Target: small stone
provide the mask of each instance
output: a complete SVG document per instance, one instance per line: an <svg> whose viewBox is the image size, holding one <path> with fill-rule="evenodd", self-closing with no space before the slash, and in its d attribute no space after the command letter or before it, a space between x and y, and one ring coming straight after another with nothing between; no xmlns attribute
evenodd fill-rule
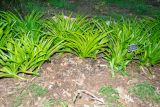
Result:
<svg viewBox="0 0 160 107"><path fill-rule="evenodd" d="M90 107L90 106L85 104L83 107Z"/></svg>
<svg viewBox="0 0 160 107"><path fill-rule="evenodd" d="M49 85L48 88L48 89L52 89L53 85Z"/></svg>
<svg viewBox="0 0 160 107"><path fill-rule="evenodd" d="M154 75L151 77L154 79L157 77Z"/></svg>
<svg viewBox="0 0 160 107"><path fill-rule="evenodd" d="M52 71L52 68L50 67L45 68L49 71Z"/></svg>

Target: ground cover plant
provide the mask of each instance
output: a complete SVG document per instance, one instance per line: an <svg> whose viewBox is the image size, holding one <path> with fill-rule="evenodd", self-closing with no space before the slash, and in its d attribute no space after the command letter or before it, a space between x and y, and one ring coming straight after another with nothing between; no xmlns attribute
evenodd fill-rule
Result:
<svg viewBox="0 0 160 107"><path fill-rule="evenodd" d="M11 36L11 34L12 26L8 26L7 27L8 23L4 21L1 21L0 26L0 49L3 49L7 41Z"/></svg>
<svg viewBox="0 0 160 107"><path fill-rule="evenodd" d="M16 95L12 96L13 101L12 102L12 107L17 107L24 103L26 99L30 99L31 101L37 99L37 98L45 96L48 92L49 90L46 88L36 83L31 83L31 84L23 88L17 89L18 91ZM68 107L67 104L67 102L59 98L53 99L43 98L45 99L41 102L40 106L41 105L44 107L53 107L51 106L58 107L56 106Z"/></svg>
<svg viewBox="0 0 160 107"><path fill-rule="evenodd" d="M159 81L160 63L160 35L160 18L154 16L159 14L159 0L38 0L34 1L30 0L1 0L0 3L0 16L0 94L0 105L3 107L53 107L87 106L96 107L100 106L113 107L111 106L120 107L142 107L142 106L146 107L150 106L155 107L159 107L160 103L159 91L160 87ZM81 89L84 89L85 93L80 93ZM7 12L8 9L12 12ZM74 101L72 100L77 97Z"/></svg>
<svg viewBox="0 0 160 107"><path fill-rule="evenodd" d="M70 16L59 15L55 16L51 19L45 20L41 18L42 14L34 11L32 13L25 16L26 17L18 16L9 12L1 12L0 16L1 21L0 26L1 27L0 34L1 46L0 51L1 77L16 77L24 79L17 75L20 73L32 74L37 75L38 73L37 71L44 62L50 58L50 56L57 52L67 53L71 53L82 58L92 58L97 59L100 53L110 64L110 67L112 72L112 76L115 76L116 71L122 74L126 74L126 67L131 61L138 60L140 65L150 67L154 65L159 63L160 59L158 49L159 51L159 18L153 19L138 20L136 19L124 20L123 17L120 21L112 20L107 21L95 19L88 19L85 17L77 17L73 18ZM130 45L136 45L137 49L133 52L129 48Z"/></svg>
<svg viewBox="0 0 160 107"><path fill-rule="evenodd" d="M112 31L107 30L109 31L105 32L101 32L101 29L95 29L95 26L94 21L83 18L78 17L74 19L75 18L60 16L56 17L55 17L50 21L49 21L47 25L51 32L51 36L52 34L56 35L63 40L65 40L66 44L65 45L65 49L62 51L72 53L82 58L94 58L96 59L98 53L102 52L102 48L106 46L107 40L107 39L106 35Z"/></svg>
<svg viewBox="0 0 160 107"><path fill-rule="evenodd" d="M36 15L34 18L34 16L32 17L33 14L30 15L30 17L28 17L27 21L24 21L18 18L19 17L12 16L12 14L5 13L5 16L8 15L10 16L8 17L3 17L5 22L6 21L8 21L8 23L11 23L15 24L14 33L13 37L7 39L7 44L6 42L5 47L1 48L0 56L0 63L3 67L0 70L1 72L0 77L17 77L22 79L24 79L17 75L21 72L22 73L33 74L37 75L37 71L36 70L42 65L44 61L49 59L52 54L56 52L61 48L63 44L62 41L56 42L57 38L55 37L50 37L38 29L42 27L37 27L36 24L34 26L34 22L37 23L37 19L35 22ZM4 33L8 34L8 31L4 32ZM2 17L4 14L4 13L2 13ZM4 36L6 35L1 35Z"/></svg>
<svg viewBox="0 0 160 107"><path fill-rule="evenodd" d="M29 74L35 74L37 73L32 71L34 71L42 65L45 60L49 59L50 55L51 55L58 50L61 46L59 43L55 45L54 42L55 40L53 39L47 40L42 39L36 44L27 38L27 34L26 37L21 37L21 38L16 40L10 39L7 44L5 48L1 52L1 65L4 67L2 68L1 69L1 77L5 76L8 77L18 77L17 74L21 72Z"/></svg>
<svg viewBox="0 0 160 107"><path fill-rule="evenodd" d="M157 19L153 19L149 20L147 26L149 26L150 31L149 34L150 32L150 37L148 39L147 44L146 42L144 49L144 53L143 51L140 59L140 64L146 67L150 67L158 63L159 63L160 59L160 36L159 37L160 33L160 22L159 18L155 18Z"/></svg>
<svg viewBox="0 0 160 107"><path fill-rule="evenodd" d="M51 34L56 35L60 37L62 39L66 36L66 32L75 32L79 31L84 32L82 31L88 30L90 22L84 17L77 16L76 18L72 18L71 15L67 17L68 16L60 15L56 15L58 16L54 16L53 18L48 20L46 25L48 28Z"/></svg>
<svg viewBox="0 0 160 107"><path fill-rule="evenodd" d="M148 36L147 30L146 32L143 28L144 27L143 22L139 22L134 19L135 20L126 20L122 19L122 21L114 22L114 21L112 22L108 25L106 24L105 26L109 26L111 30L114 30L108 35L109 41L109 42L106 49L104 58L108 61L109 61L112 71L112 75L114 76L115 75L114 73L118 71L119 72L123 74L125 74L126 67L130 61L131 62L133 60L135 56L133 55L136 54L128 49L129 45L135 44L138 46L138 50L136 50L137 52L141 50L141 46L143 46L143 43L144 45L146 40Z"/></svg>
<svg viewBox="0 0 160 107"><path fill-rule="evenodd" d="M113 107L114 106L119 107L123 107L123 105L118 102L119 96L119 95L118 91L111 86L109 85L104 85L106 86L102 86L99 91L100 94L105 97L105 101L106 107Z"/></svg>
<svg viewBox="0 0 160 107"><path fill-rule="evenodd" d="M151 84L147 82L143 82L143 83L136 84L136 85L130 88L130 92L135 95L141 99L145 101L148 100L152 101L153 102L160 103L160 93L158 92L157 91L155 87L156 86L154 86Z"/></svg>
<svg viewBox="0 0 160 107"><path fill-rule="evenodd" d="M25 99L29 98L30 100L37 99L35 98L43 96L48 93L48 89L44 88L46 87L40 86L39 84L33 83L35 84L30 84L30 85L24 88L17 89L18 91L16 95L12 96L13 101L12 102L12 107L19 107L23 102L24 98L27 98ZM44 103L44 107L52 107L48 104L49 102L50 101L46 99L44 102L41 103Z"/></svg>
<svg viewBox="0 0 160 107"><path fill-rule="evenodd" d="M11 32L17 33L13 35L17 35L18 33L22 33L22 32L26 34L26 33L31 32L29 33L33 34L33 38L37 38L41 36L40 33L40 31L43 31L43 20L41 19L42 15L41 13L36 11L32 11L31 13L26 15L27 16L21 17L23 16L19 14L17 15L16 15L11 12L1 12L1 15L0 15L3 21L4 20L6 22L10 23L8 24L13 24L13 31Z"/></svg>

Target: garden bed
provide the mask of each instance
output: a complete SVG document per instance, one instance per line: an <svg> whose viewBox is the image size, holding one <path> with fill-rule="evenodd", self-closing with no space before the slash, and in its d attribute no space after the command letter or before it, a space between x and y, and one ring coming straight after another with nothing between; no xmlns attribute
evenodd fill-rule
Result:
<svg viewBox="0 0 160 107"><path fill-rule="evenodd" d="M105 0L91 2L87 0L85 2L77 1L65 1L49 0L49 2L43 1L43 4L39 1L34 2L28 1L24 7L30 10L24 10L20 8L22 15L4 11L0 12L0 96L0 105L3 107L160 107L160 59L160 18L157 11L158 7L154 7L141 1L139 6L135 5L138 1L129 1L122 3L126 0L119 1ZM40 13L41 5L47 6L47 11ZM115 14L115 11L129 15L130 17L121 17L121 15ZM106 16L110 10L114 10L110 17ZM54 12L60 12L64 10L64 14L55 14ZM72 10L73 15L64 16ZM76 16L77 12L82 15L88 15L86 16ZM35 9L30 13L29 11L34 7ZM113 19L112 15L118 17ZM149 16L144 18L145 14ZM22 2L21 6L26 2Z"/></svg>

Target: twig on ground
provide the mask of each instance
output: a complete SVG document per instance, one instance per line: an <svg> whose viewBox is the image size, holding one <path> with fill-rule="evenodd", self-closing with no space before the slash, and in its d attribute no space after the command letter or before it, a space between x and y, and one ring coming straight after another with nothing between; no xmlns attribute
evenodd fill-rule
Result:
<svg viewBox="0 0 160 107"><path fill-rule="evenodd" d="M77 100L77 99L82 97L82 94L85 94L91 97L91 99L96 101L100 103L102 105L104 105L105 104L103 100L104 99L99 98L90 92L86 90L78 90L75 97L74 96L73 103L75 104Z"/></svg>

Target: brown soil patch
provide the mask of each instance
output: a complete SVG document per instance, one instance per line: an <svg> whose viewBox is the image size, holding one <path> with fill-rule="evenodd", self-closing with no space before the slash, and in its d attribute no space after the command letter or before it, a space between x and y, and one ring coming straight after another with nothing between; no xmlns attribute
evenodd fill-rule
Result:
<svg viewBox="0 0 160 107"><path fill-rule="evenodd" d="M129 75L131 76L124 76L118 75L114 78L111 77L111 75L110 70L106 67L107 63L105 60L101 59L96 60L86 59L81 59L73 55L67 54L60 56L56 55L51 58L51 62L46 62L42 67L40 71L40 76L38 77L28 76L29 80L26 81L22 80L15 79L9 78L1 79L0 82L0 107L13 107L13 101L15 97L23 94L31 84L37 84L41 86L46 88L48 91L47 93L41 96L36 97L31 94L32 93L27 93L27 95L24 95L22 99L21 98L21 103L19 107L44 107L43 104L47 99L51 99L53 100L58 98L61 99L66 100L66 101L69 105L69 107L106 107L103 105L98 105L95 101L91 100L89 96L85 95L83 95L81 99L77 99L76 103L74 105L73 102L73 98L75 97L77 90L86 90L92 93L99 98L103 98L98 92L101 86L106 85L111 85L119 90L121 90L119 94L120 96L119 102L120 102L126 107L149 107L148 104L151 107L158 107L158 105L150 103L151 102L143 102L134 96L130 95L128 92L129 87L133 85L134 84L145 81L149 81L153 83L157 88L160 88L160 83L159 76L157 74L160 74L160 67L154 67L155 75L150 76L146 77L146 74L140 74L136 72L139 69L133 65L133 64L128 67Z"/></svg>

